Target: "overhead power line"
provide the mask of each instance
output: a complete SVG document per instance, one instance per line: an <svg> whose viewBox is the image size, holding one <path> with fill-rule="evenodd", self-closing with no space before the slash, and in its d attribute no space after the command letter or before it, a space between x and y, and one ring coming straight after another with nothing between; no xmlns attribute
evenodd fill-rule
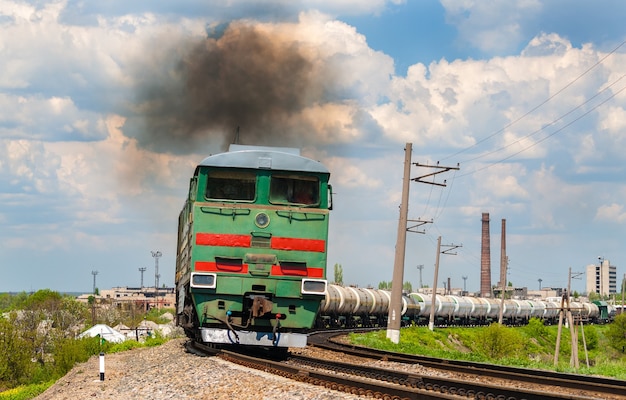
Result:
<svg viewBox="0 0 626 400"><path fill-rule="evenodd" d="M497 161L484 166L484 167L474 170L462 175L459 175L459 177L463 177L483 170L491 167L495 165L503 162L539 144L570 126L607 102L612 99L623 91L626 90L626 86L621 89L615 92L609 97L590 109L579 116L553 132L545 137L520 150L505 157Z"/></svg>
<svg viewBox="0 0 626 400"><path fill-rule="evenodd" d="M561 116L554 120L531 133L517 140L497 149L482 154L470 159L462 161L464 163L471 162L488 156L506 149L518 143L543 131L549 127L555 124L583 106L589 103L603 93L611 88L625 77L626 77L626 74L620 77L612 83L599 92L593 96ZM614 97L614 95L610 97Z"/></svg>
<svg viewBox="0 0 626 400"><path fill-rule="evenodd" d="M471 145L448 156L443 158L441 162L463 153L475 147L497 135L498 135L504 132L509 128L528 116L549 102L554 98L560 94L602 63L626 43L626 41L623 41L617 46L594 64L552 95L522 115L495 132Z"/></svg>

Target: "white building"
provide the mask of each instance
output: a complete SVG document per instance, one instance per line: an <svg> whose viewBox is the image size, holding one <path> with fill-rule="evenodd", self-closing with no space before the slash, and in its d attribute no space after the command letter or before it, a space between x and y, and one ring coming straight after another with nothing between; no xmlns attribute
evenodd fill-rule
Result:
<svg viewBox="0 0 626 400"><path fill-rule="evenodd" d="M605 296L617 293L617 275L616 266L610 265L610 261L605 259L600 258L597 265L593 264L587 265L586 278L586 285L587 293L596 293Z"/></svg>

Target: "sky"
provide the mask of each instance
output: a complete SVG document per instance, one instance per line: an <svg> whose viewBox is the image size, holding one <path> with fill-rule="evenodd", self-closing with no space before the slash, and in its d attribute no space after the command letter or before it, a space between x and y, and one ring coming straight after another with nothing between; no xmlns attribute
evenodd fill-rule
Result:
<svg viewBox="0 0 626 400"><path fill-rule="evenodd" d="M334 195L328 246L329 279L336 263L342 266L344 284L378 287L379 282L391 280L398 234L406 144L412 144L410 178L420 178L442 167L459 167L409 183L408 220L429 222L407 232L403 280L432 287L438 240L453 254L440 254L438 287L450 278L451 286L477 292L480 287L482 213L490 214L492 284L499 280L502 220L506 221L507 280L517 287L567 287L570 270L572 290L585 292L584 268L601 257L617 267L618 281L626 271L626 133L626 3L618 0L580 1L499 0L491 1L416 0L202 1L0 1L0 292L48 289L64 292L91 292L95 278L97 287L155 285L158 262L159 285L173 286L178 219L195 166L208 155L225 151L240 127L239 144L294 147L330 168Z"/></svg>

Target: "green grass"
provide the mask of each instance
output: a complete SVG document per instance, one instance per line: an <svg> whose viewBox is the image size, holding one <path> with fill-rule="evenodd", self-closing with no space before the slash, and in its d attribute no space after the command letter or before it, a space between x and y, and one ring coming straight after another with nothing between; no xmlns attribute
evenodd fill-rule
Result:
<svg viewBox="0 0 626 400"><path fill-rule="evenodd" d="M48 381L50 382L20 386L6 391L0 392L0 400L26 400L33 399L53 385L55 381Z"/></svg>
<svg viewBox="0 0 626 400"><path fill-rule="evenodd" d="M53 380L48 382L28 384L20 386L0 392L0 400L29 400L35 398L46 390L56 382ZM100 350L107 354L116 353L143 347L151 347L158 346L168 341L169 340L158 335L147 338L144 342L140 342L129 340L119 343L105 342L100 348ZM95 337L95 343L99 343L99 339Z"/></svg>
<svg viewBox="0 0 626 400"><path fill-rule="evenodd" d="M350 334L350 339L353 344L383 350L458 360L492 363L537 369L554 370L563 372L599 375L626 380L626 354L612 348L604 336L608 326L585 326L584 330L590 367L587 368L584 348L582 344L582 335L579 331L579 369L570 366L571 335L569 329L562 328L558 365L554 367L554 354L556 346L557 326L545 326L531 322L528 326L512 328L494 324L490 327L468 328L453 327L449 328L435 328L432 332L426 327L408 327L401 330L399 343L395 344L386 338L386 330L359 334Z"/></svg>

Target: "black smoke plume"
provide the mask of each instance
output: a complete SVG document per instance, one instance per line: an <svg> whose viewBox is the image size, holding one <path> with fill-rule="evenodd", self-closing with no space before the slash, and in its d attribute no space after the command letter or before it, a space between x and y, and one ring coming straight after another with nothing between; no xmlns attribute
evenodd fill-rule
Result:
<svg viewBox="0 0 626 400"><path fill-rule="evenodd" d="M219 146L221 151L234 141L236 129L240 128L239 142L243 144L290 146L299 147L315 143L316 132L309 118L304 118L302 112L312 106L339 100L337 75L329 64L321 61L317 50L283 34L271 33L254 24L239 21L228 24L217 37L212 36L202 39L187 39L185 43L178 43L173 48L153 50L172 52L164 58L170 61L161 65L152 65L155 71L141 76L135 125L131 129L141 145L155 151L182 153Z"/></svg>

